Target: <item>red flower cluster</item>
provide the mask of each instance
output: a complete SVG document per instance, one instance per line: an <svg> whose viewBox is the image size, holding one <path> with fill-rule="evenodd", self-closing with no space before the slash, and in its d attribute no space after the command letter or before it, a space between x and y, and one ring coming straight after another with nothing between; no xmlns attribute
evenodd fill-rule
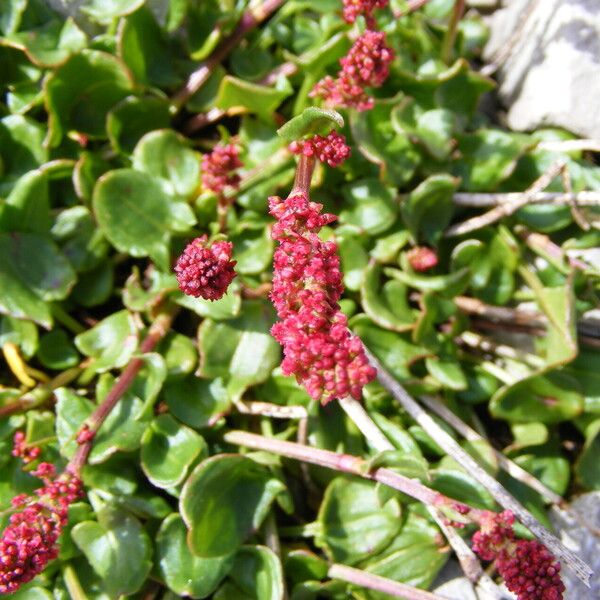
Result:
<svg viewBox="0 0 600 600"><path fill-rule="evenodd" d="M310 201L307 195L298 194L284 200L273 196L269 200L270 214L277 219L271 236L280 243L274 257L274 274L271 298L281 320L270 331L284 348L283 372L287 375L294 375L299 383L303 384L312 398L323 403L349 395L360 399L362 387L376 377L375 369L369 365L361 341L348 330L346 317L340 310L338 302L343 291L342 279L335 241L324 242L316 235L320 228L336 219L333 215L321 213L322 205Z"/></svg>
<svg viewBox="0 0 600 600"><path fill-rule="evenodd" d="M308 156L316 156L321 162L325 163L334 168L342 164L350 155L350 149L346 142L345 137L335 131L331 131L326 137L316 135L308 139L299 141L292 142L289 146L289 150L293 153Z"/></svg>
<svg viewBox="0 0 600 600"><path fill-rule="evenodd" d="M407 256L410 265L416 272L424 272L434 267L438 264L438 258L437 254L433 249L423 246L417 246L408 251Z"/></svg>
<svg viewBox="0 0 600 600"><path fill-rule="evenodd" d="M388 4L388 0L343 0L343 12L344 20L348 23L354 23L360 14L364 14L368 27L371 28L374 26L374 18L373 14L375 10L385 8Z"/></svg>
<svg viewBox="0 0 600 600"><path fill-rule="evenodd" d="M508 589L517 595L518 600L562 600L565 587L560 577L560 564L542 543L535 540L516 539L513 529L514 516L509 510L499 514L488 513L481 524L481 529L473 537L473 549L483 560L494 560L498 572L504 580Z"/></svg>
<svg viewBox="0 0 600 600"><path fill-rule="evenodd" d="M376 31L367 30L355 42L346 56L340 59L341 69L335 79L329 76L324 78L316 84L310 95L321 97L328 103L332 105L354 108L359 111L371 110L375 100L366 93L364 87L380 87L388 77L390 65L394 57L393 51L385 43L385 33Z"/></svg>
<svg viewBox="0 0 600 600"><path fill-rule="evenodd" d="M230 283L236 275L234 268L236 261L231 260L233 243L225 241L219 241L208 244L206 234L195 239L188 244L178 259L174 268L181 291L190 296L199 297L209 300L219 300L225 293Z"/></svg>
<svg viewBox="0 0 600 600"><path fill-rule="evenodd" d="M22 431L17 431L14 436L13 443L12 456L22 458L23 462L27 464L39 458L42 449L36 446L29 447L26 443L26 434Z"/></svg>
<svg viewBox="0 0 600 600"><path fill-rule="evenodd" d="M43 462L33 474L44 480L44 487L37 489L34 496L21 495L13 499L13 505L22 509L13 515L0 540L0 594L10 594L35 577L58 555L57 541L67 521L69 505L82 496L82 485L80 479L67 472L56 479L54 466Z"/></svg>
<svg viewBox="0 0 600 600"><path fill-rule="evenodd" d="M217 145L212 152L203 156L201 164L202 174L202 186L221 196L227 186L236 187L239 185L240 177L235 171L242 166L239 156L238 148L232 144L225 145Z"/></svg>

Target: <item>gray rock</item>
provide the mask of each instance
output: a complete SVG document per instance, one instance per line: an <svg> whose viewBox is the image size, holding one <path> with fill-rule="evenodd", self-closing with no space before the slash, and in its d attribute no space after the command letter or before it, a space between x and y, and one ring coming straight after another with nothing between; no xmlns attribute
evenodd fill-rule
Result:
<svg viewBox="0 0 600 600"><path fill-rule="evenodd" d="M544 126L558 126L586 138L600 139L600 27L600 0L504 0L505 8L495 12L490 19L491 37L483 55L493 66L489 73L496 67L499 84L499 98L508 109L507 123L510 128L522 131L532 130Z"/></svg>
<svg viewBox="0 0 600 600"><path fill-rule="evenodd" d="M565 600L598 600L600 596L600 492L593 492L584 495L575 500L568 511L553 509L551 513L551 518L557 533L564 544L581 558L588 563L594 572L590 582L589 590L567 567L560 571L566 587Z"/></svg>

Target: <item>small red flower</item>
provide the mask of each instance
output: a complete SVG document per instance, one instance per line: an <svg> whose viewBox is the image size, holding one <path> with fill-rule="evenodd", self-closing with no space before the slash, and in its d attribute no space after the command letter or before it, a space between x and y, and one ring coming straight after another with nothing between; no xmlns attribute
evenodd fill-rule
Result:
<svg viewBox="0 0 600 600"><path fill-rule="evenodd" d="M206 234L195 239L188 244L179 258L174 268L181 291L190 296L199 297L209 300L218 300L225 294L229 285L236 275L234 268L236 261L231 260L233 246L231 242L219 241L208 244Z"/></svg>
<svg viewBox="0 0 600 600"><path fill-rule="evenodd" d="M239 156L238 148L232 144L216 145L212 152L203 156L201 165L202 175L202 185L218 195L222 195L227 186L233 187L237 187L240 181L240 177L235 171L242 166Z"/></svg>
<svg viewBox="0 0 600 600"><path fill-rule="evenodd" d="M385 8L388 4L388 0L343 0L343 12L344 20L348 23L354 23L361 14L365 16L368 28L373 28L374 24L374 18L373 14L375 10Z"/></svg>
<svg viewBox="0 0 600 600"><path fill-rule="evenodd" d="M67 522L69 505L82 496L82 485L80 480L68 472L55 479L55 467L47 463L42 463L34 473L45 481L44 487L38 488L32 496L21 495L13 499L12 505L21 509L11 516L9 522L0 539L0 594L11 594L42 572L48 563L58 556L58 539Z"/></svg>
<svg viewBox="0 0 600 600"><path fill-rule="evenodd" d="M333 131L324 137L319 134L305 140L292 142L289 147L291 152L297 154L302 154L306 156L316 156L321 162L326 163L331 167L334 168L342 164L350 155L351 151L344 136Z"/></svg>
<svg viewBox="0 0 600 600"><path fill-rule="evenodd" d="M318 230L335 219L333 215L321 213L322 205L310 201L306 195L298 194L284 200L273 196L269 200L270 213L277 219L272 231L272 237L280 243L274 255L274 272L271 299L281 320L270 331L283 347L284 359L281 365L285 375L295 375L298 382L305 386L310 396L324 403L350 395L359 400L364 385L374 379L376 371L368 362L361 340L349 331L345 315L341 312L338 302L343 291L342 278L336 244L332 241L324 242L317 235Z"/></svg>
<svg viewBox="0 0 600 600"><path fill-rule="evenodd" d="M423 246L417 246L408 251L407 256L410 265L416 272L424 272L429 270L438 264L438 258L437 254L433 249Z"/></svg>
<svg viewBox="0 0 600 600"><path fill-rule="evenodd" d="M473 549L483 560L493 560L498 571L504 580L508 589L517 595L518 600L562 600L565 587L560 577L560 564L542 543L535 540L516 539L513 528L514 516L509 510L502 513L486 513L481 522L481 528L473 537Z"/></svg>
<svg viewBox="0 0 600 600"><path fill-rule="evenodd" d="M36 446L28 446L26 443L26 434L22 431L16 431L14 435L13 442L12 456L19 457L27 464L39 458L41 452L41 448Z"/></svg>
<svg viewBox="0 0 600 600"><path fill-rule="evenodd" d="M355 42L346 56L340 59L341 68L336 79L327 76L315 85L310 95L323 98L328 104L350 108L354 108L359 111L370 110L373 106L374 100L365 91L364 87L381 87L389 75L389 69L394 57L393 50L385 44L385 33L376 31L367 30Z"/></svg>

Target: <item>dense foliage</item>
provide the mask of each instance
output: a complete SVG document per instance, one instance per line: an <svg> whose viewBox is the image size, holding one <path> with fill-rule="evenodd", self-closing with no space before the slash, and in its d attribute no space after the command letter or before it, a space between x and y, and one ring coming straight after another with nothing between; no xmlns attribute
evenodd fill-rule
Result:
<svg viewBox="0 0 600 600"><path fill-rule="evenodd" d="M492 208L496 194L524 191L551 169L546 192L600 190L600 169L589 154L560 145L574 136L561 130L513 133L501 127L493 101L494 81L477 71L487 29L477 12L455 19L452 0L432 0L417 10L401 0L375 3L367 18L380 61L365 71L364 47L353 46L366 25L354 2L346 2L346 23L341 0L268 0L270 16L244 0L4 0L0 6L0 301L0 527L10 529L11 501L45 485L42 499L66 479L49 479L44 462L63 472L69 460L82 466L83 497L78 487L59 508L38 505L44 519L61 523L58 559L12 597L18 600L209 597L221 600L332 598L380 599L389 596L326 577L329 563L341 563L419 587L429 587L453 552L423 504L372 482L231 445L222 436L234 428L364 457L376 454L336 401L320 406L294 379L281 373L281 347L269 332L277 317L269 299L275 243L267 197L290 193L299 153L324 155L313 177L312 199L338 218L321 229L322 248L338 248L344 287L340 317L397 380L415 395L436 396L484 438L465 441L439 418L441 424L544 523L548 523L545 498L501 470L496 448L562 496L599 488L600 416L598 330L585 314L598 307L598 270L587 253L600 244L597 209L560 202L530 202L511 208L510 198L490 220L455 226ZM442 493L482 509L499 510L491 494L402 410L381 384L374 380L362 390L365 408L398 452L382 462ZM219 294L237 273L221 300L183 295L172 267L187 245L180 268L193 281L195 260L211 261L205 235L217 241L222 263L209 281ZM331 101L339 112L329 117L352 148L347 161L342 149L300 139L325 114L304 109ZM139 368L132 383L93 436L94 410L112 394L120 371L133 363ZM255 25L217 61L214 57L251 7ZM148 327L166 314L172 327L147 343ZM532 542L528 547L550 565L552 559ZM199 64L206 68L201 82L193 75Z"/></svg>

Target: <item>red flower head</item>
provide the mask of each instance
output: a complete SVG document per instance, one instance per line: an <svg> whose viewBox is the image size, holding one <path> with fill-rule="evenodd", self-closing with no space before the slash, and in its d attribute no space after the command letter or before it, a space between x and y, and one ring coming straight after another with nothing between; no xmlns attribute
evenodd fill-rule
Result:
<svg viewBox="0 0 600 600"><path fill-rule="evenodd" d="M284 359L281 366L285 375L294 375L299 383L303 384L312 398L323 403L350 395L357 399L361 397L362 387L375 377L376 372L369 364L361 341L348 330L346 316L341 312L338 302L343 291L342 279L335 241L324 242L316 235L320 228L334 220L335 216L321 213L322 205L310 201L306 195L298 194L284 200L273 196L269 200L270 213L278 220L272 231L272 237L280 243L274 255L274 273L271 299L281 320L272 327L272 334L283 347Z"/></svg>
<svg viewBox="0 0 600 600"><path fill-rule="evenodd" d="M417 246L408 251L407 256L410 265L416 272L424 272L434 267L438 264L438 258L437 254L433 249L423 246Z"/></svg>
<svg viewBox="0 0 600 600"><path fill-rule="evenodd" d="M179 258L174 268L180 288L185 294L210 300L219 300L225 293L230 283L236 275L234 268L236 261L231 260L233 246L231 242L219 241L208 244L206 234L195 239L188 244Z"/></svg>
<svg viewBox="0 0 600 600"><path fill-rule="evenodd" d="M542 543L535 540L516 539L513 529L514 516L509 510L499 514L488 513L483 517L480 530L473 537L473 549L483 560L494 560L498 572L504 580L508 589L517 595L518 600L562 600L565 587L560 577L560 564Z"/></svg>
<svg viewBox="0 0 600 600"><path fill-rule="evenodd" d="M306 156L316 156L321 162L326 163L331 167L334 168L342 164L350 155L350 149L346 142L345 137L334 130L324 137L317 135L305 140L293 142L289 147L290 151L296 154L302 154Z"/></svg>
<svg viewBox="0 0 600 600"><path fill-rule="evenodd" d="M13 515L0 540L0 594L10 594L42 572L48 563L58 556L58 539L67 521L69 505L82 496L81 480L68 472L55 479L55 468L47 463L42 463L33 474L43 479L46 485L36 490L34 496L19 496L13 499L12 505L21 509Z"/></svg>
<svg viewBox="0 0 600 600"><path fill-rule="evenodd" d="M327 76L315 85L310 95L321 97L329 104L343 107L354 108L359 111L370 110L373 106L374 100L365 91L364 87L381 87L389 75L389 68L394 56L392 49L385 44L385 33L368 30L358 38L345 57L340 60L341 68L336 79Z"/></svg>
<svg viewBox="0 0 600 600"><path fill-rule="evenodd" d="M237 187L240 181L240 177L235 171L242 166L239 156L238 148L232 144L225 145L217 145L212 152L203 156L201 165L202 173L202 185L220 196L227 186L233 187Z"/></svg>
<svg viewBox="0 0 600 600"><path fill-rule="evenodd" d="M36 446L28 446L26 443L26 434L22 431L16 431L14 435L13 442L12 456L17 457L21 457L24 463L29 463L39 458L41 452L41 448Z"/></svg>
<svg viewBox="0 0 600 600"><path fill-rule="evenodd" d="M367 22L367 25L371 30L374 26L374 18L373 14L375 10L385 8L388 4L388 0L343 0L343 12L344 20L348 23L353 23L356 21L357 17L363 14Z"/></svg>

